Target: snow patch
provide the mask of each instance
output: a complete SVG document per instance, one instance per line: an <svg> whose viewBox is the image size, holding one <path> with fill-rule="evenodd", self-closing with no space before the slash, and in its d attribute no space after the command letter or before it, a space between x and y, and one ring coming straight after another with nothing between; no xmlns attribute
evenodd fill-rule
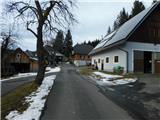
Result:
<svg viewBox="0 0 160 120"><path fill-rule="evenodd" d="M127 84L131 83L136 82L137 78L123 78L123 76L117 75L113 75L100 72L93 72L94 75L100 76L101 77L96 79L98 80L95 82L99 85L103 86L107 85L108 86L120 85Z"/></svg>
<svg viewBox="0 0 160 120"><path fill-rule="evenodd" d="M46 67L46 71L48 71L52 69L51 67Z"/></svg>
<svg viewBox="0 0 160 120"><path fill-rule="evenodd" d="M54 68L50 68L50 71L44 73L49 73L56 72L60 72L61 68L60 67L56 67Z"/></svg>
<svg viewBox="0 0 160 120"><path fill-rule="evenodd" d="M43 110L46 99L46 95L47 97L51 89L53 84L56 77L56 75L52 75L52 76L45 77L41 85L36 91L31 93L29 96L25 97L25 102L29 103L29 108L28 106L27 110L22 113L20 113L16 110L10 112L5 118L8 120L39 120L40 114L41 116L41 111Z"/></svg>
<svg viewBox="0 0 160 120"><path fill-rule="evenodd" d="M96 75L101 76L101 78L103 78L111 80L113 78L122 78L124 76L117 75L113 75L100 72L92 72Z"/></svg>
<svg viewBox="0 0 160 120"><path fill-rule="evenodd" d="M32 76L36 76L37 74L37 72L30 72L28 73L20 73L16 75L15 75L12 77L6 78L8 79L3 79L1 80L2 82L8 80L19 78L27 77ZM52 67L47 67L46 70L50 70L44 73L47 73L58 72L62 69L60 67L50 68Z"/></svg>
<svg viewBox="0 0 160 120"><path fill-rule="evenodd" d="M34 76L38 73L32 72L28 72L30 73L18 73L18 74L13 76L6 79L2 79L1 81L3 81L1 82L13 79L26 77L29 76Z"/></svg>

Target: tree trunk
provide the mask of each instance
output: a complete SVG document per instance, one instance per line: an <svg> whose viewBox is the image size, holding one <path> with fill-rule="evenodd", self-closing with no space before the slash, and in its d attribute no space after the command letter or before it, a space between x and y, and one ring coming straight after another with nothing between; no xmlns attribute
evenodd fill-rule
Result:
<svg viewBox="0 0 160 120"><path fill-rule="evenodd" d="M38 28L37 29L37 50L38 64L38 71L35 81L38 85L41 85L44 78L46 65L45 60L46 53L43 46L43 42L42 27L43 27L42 24L39 24Z"/></svg>
<svg viewBox="0 0 160 120"><path fill-rule="evenodd" d="M38 66L38 72L35 80L36 84L41 85L44 78L45 72L45 66L44 66L42 61L39 61L38 64L39 68Z"/></svg>

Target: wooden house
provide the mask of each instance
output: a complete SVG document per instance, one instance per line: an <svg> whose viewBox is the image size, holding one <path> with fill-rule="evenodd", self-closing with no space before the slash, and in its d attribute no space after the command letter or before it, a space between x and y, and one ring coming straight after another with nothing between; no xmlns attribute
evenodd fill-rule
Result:
<svg viewBox="0 0 160 120"><path fill-rule="evenodd" d="M49 63L49 65L55 65L59 63L59 62L63 62L64 59L64 55L57 51L55 51L53 47L48 45L47 45L44 47L48 54L47 58Z"/></svg>
<svg viewBox="0 0 160 120"><path fill-rule="evenodd" d="M2 76L6 76L10 74L11 73L15 74L16 73L32 72L34 72L38 71L38 62L37 58L34 58L28 54L29 53L23 51L22 49L18 48L15 50L8 50L7 54L6 54L4 59L2 60L4 61L1 66L2 66L1 71L2 69Z"/></svg>
<svg viewBox="0 0 160 120"><path fill-rule="evenodd" d="M76 66L82 66L91 64L91 56L87 54L89 54L89 53L93 48L93 46L84 44L76 44L73 48L72 57L71 58L73 62Z"/></svg>

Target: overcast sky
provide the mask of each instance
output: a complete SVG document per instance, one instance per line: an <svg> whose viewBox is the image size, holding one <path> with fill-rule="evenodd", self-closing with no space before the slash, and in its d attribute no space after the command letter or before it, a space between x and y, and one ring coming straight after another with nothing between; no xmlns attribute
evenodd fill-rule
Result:
<svg viewBox="0 0 160 120"><path fill-rule="evenodd" d="M134 0L79 0L77 4L77 8L75 8L74 13L76 13L75 15L79 23L74 25L71 30L74 45L77 43L81 43L86 40L87 42L88 40L92 41L96 39L101 39L107 32L108 26L113 26L113 23L120 11L124 7L130 14L131 9L133 5ZM20 40L20 47L24 50L28 49L33 50L37 49L36 48L36 42L35 38L24 29L20 29L23 33L23 40ZM141 0L144 4L146 8L150 6L153 0Z"/></svg>

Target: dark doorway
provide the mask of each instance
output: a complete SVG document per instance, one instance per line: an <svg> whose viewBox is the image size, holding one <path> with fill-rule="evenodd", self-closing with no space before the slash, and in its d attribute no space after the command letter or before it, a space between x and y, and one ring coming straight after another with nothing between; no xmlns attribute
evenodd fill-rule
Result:
<svg viewBox="0 0 160 120"><path fill-rule="evenodd" d="M17 73L23 73L31 71L30 70L30 63L13 63L10 65L14 66L16 74Z"/></svg>
<svg viewBox="0 0 160 120"><path fill-rule="evenodd" d="M144 55L144 73L151 73L152 71L152 52L146 52L145 50Z"/></svg>
<svg viewBox="0 0 160 120"><path fill-rule="evenodd" d="M104 70L104 60L102 60L101 65L101 70Z"/></svg>
<svg viewBox="0 0 160 120"><path fill-rule="evenodd" d="M134 72L142 72L143 74L144 70L144 52L142 51L134 51Z"/></svg>

